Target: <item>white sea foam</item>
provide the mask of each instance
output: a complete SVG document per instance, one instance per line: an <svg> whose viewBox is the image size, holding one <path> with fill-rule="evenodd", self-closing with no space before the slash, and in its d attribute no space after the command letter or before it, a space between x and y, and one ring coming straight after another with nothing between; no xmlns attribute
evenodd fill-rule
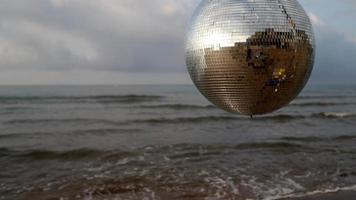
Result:
<svg viewBox="0 0 356 200"><path fill-rule="evenodd" d="M302 193L298 193L285 195L280 195L268 197L264 198L264 200L275 200L291 198L300 198L312 196L323 194L327 194L336 193L343 191L356 191L356 185L352 185L354 186L343 187L339 187L332 189L317 190L309 192Z"/></svg>
<svg viewBox="0 0 356 200"><path fill-rule="evenodd" d="M327 117L332 117L343 118L352 116L356 115L354 113L342 112L327 112L322 114Z"/></svg>

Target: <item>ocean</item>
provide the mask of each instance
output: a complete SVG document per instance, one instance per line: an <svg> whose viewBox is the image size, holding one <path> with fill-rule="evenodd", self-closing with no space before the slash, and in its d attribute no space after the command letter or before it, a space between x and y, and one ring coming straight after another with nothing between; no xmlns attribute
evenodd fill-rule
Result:
<svg viewBox="0 0 356 200"><path fill-rule="evenodd" d="M162 85L154 86L0 86L0 199L62 200L81 199L91 200L102 199L147 199L178 200L203 199L209 200L222 199L262 199L269 200L342 190L356 190L356 86L310 86L304 90L300 96L288 106L272 114L251 118L228 113L213 106L198 93L194 86Z"/></svg>

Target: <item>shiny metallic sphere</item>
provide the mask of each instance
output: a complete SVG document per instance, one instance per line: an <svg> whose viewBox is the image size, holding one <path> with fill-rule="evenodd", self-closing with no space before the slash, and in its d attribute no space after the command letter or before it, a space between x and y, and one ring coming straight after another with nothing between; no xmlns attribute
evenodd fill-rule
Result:
<svg viewBox="0 0 356 200"><path fill-rule="evenodd" d="M306 13L296 0L203 0L194 14L187 37L186 46L186 61L189 72L193 81L202 94L215 105L227 111L247 115L254 115L270 113L290 103L303 89L309 78L313 67L315 46L312 26Z"/></svg>

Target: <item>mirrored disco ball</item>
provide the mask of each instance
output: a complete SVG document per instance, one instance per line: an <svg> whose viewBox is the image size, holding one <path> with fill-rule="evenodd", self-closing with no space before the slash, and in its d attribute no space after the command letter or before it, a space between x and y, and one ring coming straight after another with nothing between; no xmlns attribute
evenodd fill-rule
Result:
<svg viewBox="0 0 356 200"><path fill-rule="evenodd" d="M186 46L186 63L193 82L204 96L217 106L227 111L247 115L254 115L270 113L290 103L301 91L309 79L313 67L314 57L314 37L311 23L306 13L296 0L203 0L194 14L187 37Z"/></svg>

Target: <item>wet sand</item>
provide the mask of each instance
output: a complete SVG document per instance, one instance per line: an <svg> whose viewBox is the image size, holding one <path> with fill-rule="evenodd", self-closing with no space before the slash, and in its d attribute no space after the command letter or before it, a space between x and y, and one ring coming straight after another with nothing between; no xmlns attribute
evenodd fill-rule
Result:
<svg viewBox="0 0 356 200"><path fill-rule="evenodd" d="M355 200L356 198L356 191L342 191L335 193L319 194L306 197L295 198L291 198L281 199L282 200Z"/></svg>

